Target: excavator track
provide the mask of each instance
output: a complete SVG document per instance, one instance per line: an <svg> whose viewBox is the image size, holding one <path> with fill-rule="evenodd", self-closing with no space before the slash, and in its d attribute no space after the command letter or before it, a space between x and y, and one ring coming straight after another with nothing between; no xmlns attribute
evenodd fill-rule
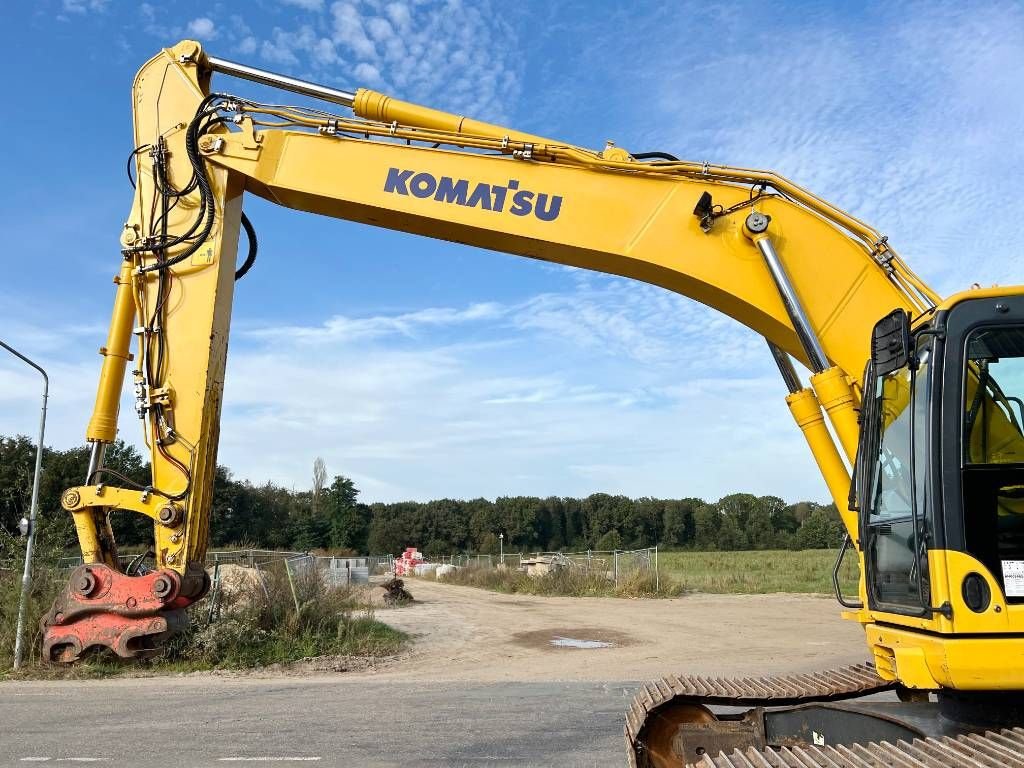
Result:
<svg viewBox="0 0 1024 768"><path fill-rule="evenodd" d="M706 755L694 767L699 768L951 768L1024 768L1024 728L1014 728L997 731L951 737L916 739L912 741L884 742L850 746L822 746L788 747L764 750L751 749L737 750L728 755L721 753L716 757Z"/></svg>
<svg viewBox="0 0 1024 768"><path fill-rule="evenodd" d="M626 715L625 738L630 768L665 765L673 726L679 722L699 722L706 706L763 707L794 705L816 702L838 701L893 689L895 684L880 678L871 664L861 664L819 672L772 677L714 678L698 676L671 676L644 684L636 694Z"/></svg>

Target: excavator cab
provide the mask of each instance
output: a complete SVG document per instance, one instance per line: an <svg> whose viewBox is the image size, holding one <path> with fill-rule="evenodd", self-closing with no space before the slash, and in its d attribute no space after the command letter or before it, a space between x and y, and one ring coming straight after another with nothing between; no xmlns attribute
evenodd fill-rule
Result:
<svg viewBox="0 0 1024 768"><path fill-rule="evenodd" d="M857 486L869 610L930 618L935 613L952 614L952 604L934 605L929 550L951 550L968 554L991 578L972 572L960 587L967 607L983 611L991 601L992 582L1011 605L1024 601L1024 296L967 299L935 312L912 330L909 316L902 309L884 318L874 329L871 360L864 388L862 442Z"/></svg>
<svg viewBox="0 0 1024 768"><path fill-rule="evenodd" d="M878 669L923 688L1012 688L1024 675L1019 649L1004 646L1024 625L1024 336L1024 296L976 290L952 298L912 324L908 314L899 309L875 325L862 405L862 431L855 486L859 514L866 597L865 621L902 629L882 630L873 646ZM973 679L950 680L948 657L967 634L978 644L969 655ZM992 663L990 654L1006 653L998 677L985 672Z"/></svg>

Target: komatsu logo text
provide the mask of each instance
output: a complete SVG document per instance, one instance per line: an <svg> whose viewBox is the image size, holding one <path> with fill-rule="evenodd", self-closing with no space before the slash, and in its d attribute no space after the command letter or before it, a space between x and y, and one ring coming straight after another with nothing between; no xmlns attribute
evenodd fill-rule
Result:
<svg viewBox="0 0 1024 768"><path fill-rule="evenodd" d="M553 221L559 217L563 196L520 189L519 180L511 179L504 185L481 183L472 184L467 179L456 179L446 176L436 177L429 173L389 168L384 185L384 192L415 197L497 212L504 212L521 217L533 214L540 221Z"/></svg>

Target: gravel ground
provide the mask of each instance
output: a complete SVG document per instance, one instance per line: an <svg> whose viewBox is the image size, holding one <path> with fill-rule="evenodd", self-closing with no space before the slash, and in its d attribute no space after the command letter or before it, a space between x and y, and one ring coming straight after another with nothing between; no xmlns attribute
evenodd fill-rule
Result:
<svg viewBox="0 0 1024 768"><path fill-rule="evenodd" d="M579 598L508 595L421 579L406 582L417 602L407 607L378 611L376 617L416 636L414 650L398 663L388 666L377 674L421 681L593 681L653 679L669 673L736 675L759 675L823 669L866 661L869 657L861 627L841 618L835 600L811 595L690 595L674 599ZM557 647L550 642L556 638L607 641L608 646L596 648Z"/></svg>

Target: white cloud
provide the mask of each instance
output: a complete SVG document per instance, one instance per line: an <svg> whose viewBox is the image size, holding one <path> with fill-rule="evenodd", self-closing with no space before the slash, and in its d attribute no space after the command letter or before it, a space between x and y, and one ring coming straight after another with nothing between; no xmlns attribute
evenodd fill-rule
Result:
<svg viewBox="0 0 1024 768"><path fill-rule="evenodd" d="M79 14L85 14L91 12L104 12L109 4L109 0L62 0L62 7L65 12Z"/></svg>
<svg viewBox="0 0 1024 768"><path fill-rule="evenodd" d="M321 11L324 7L324 0L281 0L285 5L289 5L301 8L308 11Z"/></svg>
<svg viewBox="0 0 1024 768"><path fill-rule="evenodd" d="M275 27L269 40L264 40L260 47L260 54L263 59L279 65L296 66L300 65L300 58L311 54L314 61L324 63L328 60L336 60L332 42L328 39L319 37L312 26L304 25L293 31Z"/></svg>
<svg viewBox="0 0 1024 768"><path fill-rule="evenodd" d="M215 23L207 17L199 17L190 21L187 26L188 33L200 40L214 40L217 36L217 31Z"/></svg>
<svg viewBox="0 0 1024 768"><path fill-rule="evenodd" d="M561 293L544 293L516 303L489 302L360 317L335 316L318 325L244 329L237 333L228 372L222 458L246 477L272 476L280 482L305 482L311 457L318 451L333 466L363 479L364 495L371 500L522 493L583 494L600 489L632 494L719 496L736 488L735 460L744 463L744 488L819 498L825 495L805 449L794 435L782 398L784 393L762 341L749 332L731 349L718 343L730 321L656 287L575 271L575 288ZM266 447L256 456L248 447L257 443Z"/></svg>
<svg viewBox="0 0 1024 768"><path fill-rule="evenodd" d="M64 325L43 322L37 307L22 305L18 299L5 295L0 302L4 309L0 316L4 341L28 356L45 369L49 378L49 393L45 443L62 447L83 444L86 424L92 407L101 359L96 353L96 340L105 338L106 328L95 323ZM42 379L38 372L0 348L0 434L29 434L34 441L38 429L42 390ZM125 421L130 429L135 426L129 416Z"/></svg>
<svg viewBox="0 0 1024 768"><path fill-rule="evenodd" d="M379 71L377 67L371 64L365 62L361 62L353 69L353 74L360 87L379 87L383 82Z"/></svg>
<svg viewBox="0 0 1024 768"><path fill-rule="evenodd" d="M227 377L221 460L248 476L304 485L313 455L323 455L332 469L362 478L364 498L385 500L506 494L584 494L599 490L640 495L699 495L715 498L740 486L759 493L786 491L819 499L823 494L803 445L796 439L775 378L741 381L713 379L671 392L653 394L631 382L629 375L609 389L592 385L590 369L562 365L553 353L563 347L532 336L528 343L535 357L501 347L482 351L428 342L414 349L400 349L392 342L375 346L340 339L313 352L280 344L233 350ZM659 377L666 391L677 370ZM736 477L737 461L744 467L742 480ZM501 371L514 361L517 374ZM615 467L595 474L596 466ZM629 373L629 362L617 361Z"/></svg>
<svg viewBox="0 0 1024 768"><path fill-rule="evenodd" d="M162 23L159 18L160 14L157 8L153 5L149 3L141 3L139 6L139 15L142 22L142 27L145 32L153 36L168 39L173 39L175 31Z"/></svg>
<svg viewBox="0 0 1024 768"><path fill-rule="evenodd" d="M218 45L226 50L229 47L239 53L247 55L255 52L259 47L261 42L245 18L237 14L232 14L218 22L207 16L200 16L187 21L182 21L182 16L173 5L157 5L149 3L141 3L138 7L139 18L143 31L152 36L159 38L162 45L186 37L206 41L223 41Z"/></svg>
<svg viewBox="0 0 1024 768"><path fill-rule="evenodd" d="M366 23L366 28L372 38L377 41L387 41L393 38L395 34L391 24L385 19L381 17L370 17Z"/></svg>
<svg viewBox="0 0 1024 768"><path fill-rule="evenodd" d="M412 15L407 4L399 2L393 2L386 5L385 12L388 18L403 32L407 31L411 25Z"/></svg>
<svg viewBox="0 0 1024 768"><path fill-rule="evenodd" d="M363 24L363 17L352 3L346 2L336 2L331 7L333 19L333 37L336 42L349 48L361 59L375 60L378 56L374 45L367 36Z"/></svg>
<svg viewBox="0 0 1024 768"><path fill-rule="evenodd" d="M331 343L343 340L356 341L367 339L377 339L393 335L399 335L414 338L425 328L455 325L496 318L505 315L507 310L497 303L481 303L471 305L465 309L443 308L430 308L394 315L383 315L354 319L338 315L328 319L322 326L304 327L291 326L250 330L244 333L249 337L263 339L279 339L290 338L300 343L311 344Z"/></svg>
<svg viewBox="0 0 1024 768"><path fill-rule="evenodd" d="M319 38L310 48L310 54L313 61L316 65L323 66L327 66L337 63L339 60L333 41L327 38Z"/></svg>
<svg viewBox="0 0 1024 768"><path fill-rule="evenodd" d="M506 120L519 95L521 68L517 39L511 25L487 2L468 4L454 0L383 3L379 0L339 0L325 7L323 3L306 0L294 0L293 4L301 7L312 15L303 15L294 26L280 25L255 41L248 41L249 34L236 34L239 49L249 53L258 50L264 60L327 82L378 88L408 99L494 121Z"/></svg>

